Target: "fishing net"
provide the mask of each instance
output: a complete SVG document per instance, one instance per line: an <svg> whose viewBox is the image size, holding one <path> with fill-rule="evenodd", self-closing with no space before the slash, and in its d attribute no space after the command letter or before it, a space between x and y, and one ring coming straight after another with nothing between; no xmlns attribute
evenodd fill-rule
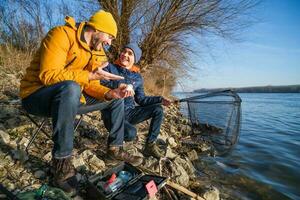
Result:
<svg viewBox="0 0 300 200"><path fill-rule="evenodd" d="M192 129L192 135L207 141L211 143L215 149L218 155L223 155L231 151L238 141L239 136L240 132L241 118L241 99L236 92L229 90L224 91L214 92L195 96L183 99L180 100L187 111L188 118L189 118ZM194 138L193 141L197 143L197 138Z"/></svg>

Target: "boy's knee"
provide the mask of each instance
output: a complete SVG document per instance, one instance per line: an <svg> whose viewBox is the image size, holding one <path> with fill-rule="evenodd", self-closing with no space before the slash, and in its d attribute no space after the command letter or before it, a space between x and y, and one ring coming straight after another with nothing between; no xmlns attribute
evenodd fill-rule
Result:
<svg viewBox="0 0 300 200"><path fill-rule="evenodd" d="M158 105L154 107L153 113L155 113L157 115L161 115L162 117L163 113L163 107L160 105Z"/></svg>

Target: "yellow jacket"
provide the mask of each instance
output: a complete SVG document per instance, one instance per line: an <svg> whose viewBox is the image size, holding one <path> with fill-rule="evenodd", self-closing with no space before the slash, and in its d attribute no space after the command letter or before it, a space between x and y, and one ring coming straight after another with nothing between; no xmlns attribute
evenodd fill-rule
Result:
<svg viewBox="0 0 300 200"><path fill-rule="evenodd" d="M25 98L42 87L52 85L61 81L70 80L77 82L86 93L98 99L104 99L104 94L111 89L101 85L99 80L89 81L88 78L89 72L94 70L103 62L107 61L106 55L103 49L99 51L91 51L87 43L80 40L83 29L87 22L81 22L77 28L74 18L66 17L66 25L56 27L49 31L49 32L43 40L39 50L35 55L30 65L26 70L26 74L21 81L20 90L20 97ZM83 95L80 101L85 102Z"/></svg>

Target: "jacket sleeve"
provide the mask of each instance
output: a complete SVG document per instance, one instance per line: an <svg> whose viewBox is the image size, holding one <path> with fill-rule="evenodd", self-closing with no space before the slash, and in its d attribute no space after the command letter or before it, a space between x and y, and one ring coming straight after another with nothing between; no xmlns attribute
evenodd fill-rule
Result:
<svg viewBox="0 0 300 200"><path fill-rule="evenodd" d="M160 96L145 96L144 89L143 77L139 76L141 84L139 84L135 90L135 96L134 96L136 103L140 105L141 106L145 106L154 104L163 102L162 101L162 97Z"/></svg>
<svg viewBox="0 0 300 200"><path fill-rule="evenodd" d="M109 88L114 89L118 88L120 83L122 83L122 81L114 80L101 80L100 83L105 86ZM103 68L103 70L108 72L114 74L122 76L116 69L114 65L110 63L107 67Z"/></svg>
<svg viewBox="0 0 300 200"><path fill-rule="evenodd" d="M79 85L84 86L89 83L88 77L89 71L81 69L73 69L65 68L67 55L71 44L67 35L63 27L57 27L52 29L43 40L41 45L40 66L40 72L39 77L41 81L44 85L51 85L63 81L68 80L72 80L78 83Z"/></svg>
<svg viewBox="0 0 300 200"><path fill-rule="evenodd" d="M84 92L90 96L94 97L95 98L100 100L104 100L105 99L104 97L107 92L110 91L110 88L104 86L99 83L99 80L92 80L94 81L90 81L89 84L87 84L84 88Z"/></svg>

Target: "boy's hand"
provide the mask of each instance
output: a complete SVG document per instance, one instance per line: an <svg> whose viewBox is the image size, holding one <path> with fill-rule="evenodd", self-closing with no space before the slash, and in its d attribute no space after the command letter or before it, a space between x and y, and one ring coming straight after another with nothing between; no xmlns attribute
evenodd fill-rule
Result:
<svg viewBox="0 0 300 200"><path fill-rule="evenodd" d="M167 106L167 107L171 105L172 102L169 100L163 97L162 101L162 105Z"/></svg>
<svg viewBox="0 0 300 200"><path fill-rule="evenodd" d="M125 84L121 84L118 88L110 90L110 91L105 94L105 99L107 100L118 99L125 98L129 96L130 96L126 88L128 86Z"/></svg>
<svg viewBox="0 0 300 200"><path fill-rule="evenodd" d="M128 96L132 96L132 98L135 94L133 87L131 84L128 84L128 85L124 83L122 83L118 86L126 89L126 94L127 92Z"/></svg>

